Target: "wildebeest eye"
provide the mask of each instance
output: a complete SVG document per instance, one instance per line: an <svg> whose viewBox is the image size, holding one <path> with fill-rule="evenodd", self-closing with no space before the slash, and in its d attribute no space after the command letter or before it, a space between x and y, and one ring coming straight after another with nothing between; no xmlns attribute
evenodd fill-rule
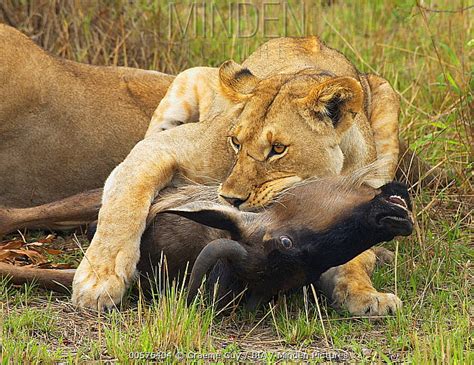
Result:
<svg viewBox="0 0 474 365"><path fill-rule="evenodd" d="M279 239L280 243L285 249L289 249L292 248L293 244L292 240L289 237L285 236L281 236Z"/></svg>

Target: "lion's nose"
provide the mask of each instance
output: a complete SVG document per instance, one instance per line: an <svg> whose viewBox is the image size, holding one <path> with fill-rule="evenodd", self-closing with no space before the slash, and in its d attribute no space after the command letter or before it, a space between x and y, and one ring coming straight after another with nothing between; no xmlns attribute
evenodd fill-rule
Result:
<svg viewBox="0 0 474 365"><path fill-rule="evenodd" d="M224 199L225 199L228 203L237 208L244 203L247 199L243 200L240 198L234 197L230 197L222 195L219 195Z"/></svg>

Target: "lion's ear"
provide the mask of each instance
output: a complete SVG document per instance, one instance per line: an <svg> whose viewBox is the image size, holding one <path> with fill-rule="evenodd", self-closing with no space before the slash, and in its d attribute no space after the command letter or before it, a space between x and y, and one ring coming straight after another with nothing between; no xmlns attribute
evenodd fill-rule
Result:
<svg viewBox="0 0 474 365"><path fill-rule="evenodd" d="M330 118L335 128L338 133L343 133L352 125L355 115L363 110L363 90L360 83L355 79L351 77L335 77L321 83L311 88L307 96L296 100L295 103L300 107L314 116L326 116Z"/></svg>
<svg viewBox="0 0 474 365"><path fill-rule="evenodd" d="M231 100L235 102L240 102L246 100L251 94L259 80L257 77L252 74L250 70L238 64L232 60L228 60L221 65L219 69L219 74L220 84L224 95Z"/></svg>

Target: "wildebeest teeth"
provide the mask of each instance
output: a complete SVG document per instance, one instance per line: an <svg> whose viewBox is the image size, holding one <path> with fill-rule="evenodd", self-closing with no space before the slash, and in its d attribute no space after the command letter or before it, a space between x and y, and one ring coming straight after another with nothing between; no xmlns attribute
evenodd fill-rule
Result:
<svg viewBox="0 0 474 365"><path fill-rule="evenodd" d="M407 204L403 198L397 195L393 195L388 198L388 201L394 205L398 206L403 209L408 211L408 207Z"/></svg>
<svg viewBox="0 0 474 365"><path fill-rule="evenodd" d="M405 221L406 219L401 217L391 216L389 216L390 219L398 221Z"/></svg>

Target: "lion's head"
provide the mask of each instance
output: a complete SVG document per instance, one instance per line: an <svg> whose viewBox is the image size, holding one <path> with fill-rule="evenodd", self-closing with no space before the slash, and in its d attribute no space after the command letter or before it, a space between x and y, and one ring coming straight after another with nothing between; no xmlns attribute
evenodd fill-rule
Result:
<svg viewBox="0 0 474 365"><path fill-rule="evenodd" d="M281 74L265 79L259 79L248 70L232 61L226 61L219 70L219 79L222 94L234 103L242 105L240 109L230 117L234 118L235 122L228 139L236 154L235 163L219 191L221 197L231 204L245 210L251 210L265 205L279 192L296 182L314 176L325 176L339 174L343 167L344 157L340 147L341 137L352 125L357 114L362 112L363 104L363 91L359 82L351 77L336 77L326 72L319 72L313 69L304 70L296 74Z"/></svg>

